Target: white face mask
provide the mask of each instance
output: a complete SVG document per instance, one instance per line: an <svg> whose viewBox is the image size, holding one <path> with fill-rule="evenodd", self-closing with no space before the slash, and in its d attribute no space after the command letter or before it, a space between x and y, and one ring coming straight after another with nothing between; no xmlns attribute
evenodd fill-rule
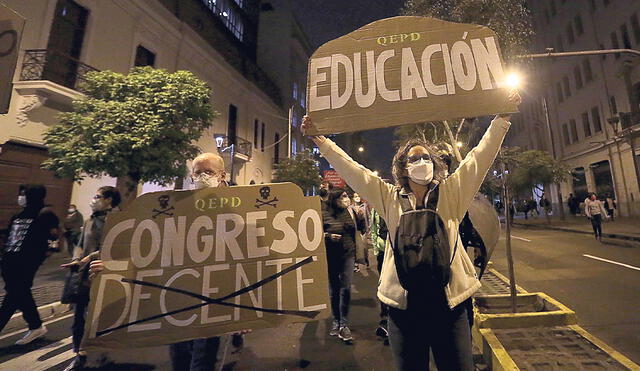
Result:
<svg viewBox="0 0 640 371"><path fill-rule="evenodd" d="M433 168L434 170L433 162L422 159L418 161L410 164L409 164L407 168L409 177L412 181L418 184L425 185L429 184L433 179Z"/></svg>
<svg viewBox="0 0 640 371"><path fill-rule="evenodd" d="M75 213L76 210L74 209L70 209L72 208L68 209L68 213L70 214Z"/></svg>
<svg viewBox="0 0 640 371"><path fill-rule="evenodd" d="M355 203L359 203L361 202L361 198L359 197L354 197L354 199L353 199Z"/></svg>
<svg viewBox="0 0 640 371"><path fill-rule="evenodd" d="M201 189L211 187L218 187L220 183L219 179L217 177L203 173L193 177L194 188L197 189Z"/></svg>
<svg viewBox="0 0 640 371"><path fill-rule="evenodd" d="M19 195L17 201L18 205L21 207L26 207L27 203L26 196L24 195Z"/></svg>

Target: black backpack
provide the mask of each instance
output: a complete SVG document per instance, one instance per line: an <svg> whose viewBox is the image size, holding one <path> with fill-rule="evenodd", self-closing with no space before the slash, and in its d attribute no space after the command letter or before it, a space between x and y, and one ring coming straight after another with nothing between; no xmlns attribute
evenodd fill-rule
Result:
<svg viewBox="0 0 640 371"><path fill-rule="evenodd" d="M439 190L437 185L427 194L427 203L424 209L413 209L407 195L398 194L403 213L400 218L395 240L393 244L394 258L397 272L400 283L405 290L412 292L420 291L425 292L431 292L443 289L449 282L451 274L451 264L457 248L456 246L452 257L450 252L449 241L444 222L436 212Z"/></svg>

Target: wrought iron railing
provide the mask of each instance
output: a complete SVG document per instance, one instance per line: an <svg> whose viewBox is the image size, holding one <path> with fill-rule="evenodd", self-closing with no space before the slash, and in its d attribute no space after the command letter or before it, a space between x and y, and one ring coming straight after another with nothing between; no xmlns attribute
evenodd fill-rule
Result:
<svg viewBox="0 0 640 371"><path fill-rule="evenodd" d="M82 92L86 74L89 72L98 70L69 56L54 50L42 49L25 50L25 53L20 78L21 81L48 80L72 89Z"/></svg>
<svg viewBox="0 0 640 371"><path fill-rule="evenodd" d="M230 148L231 144L234 144L234 152L237 154L241 154L251 158L253 145L252 142L246 140L240 137L236 136L234 142L230 136L219 134L215 134L214 139L216 140L216 144L220 149L220 151L225 150L225 152L230 152ZM221 138L221 140L217 138Z"/></svg>

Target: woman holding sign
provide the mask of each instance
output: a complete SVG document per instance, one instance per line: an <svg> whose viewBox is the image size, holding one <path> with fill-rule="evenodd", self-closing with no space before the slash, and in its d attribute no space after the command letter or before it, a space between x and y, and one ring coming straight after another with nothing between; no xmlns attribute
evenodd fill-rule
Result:
<svg viewBox="0 0 640 371"><path fill-rule="evenodd" d="M389 336L395 364L398 370L428 369L430 347L439 370L473 370L471 337L468 313L471 309L471 297L480 287L473 264L466 252L459 237L459 225L497 154L510 125L510 115L497 115L476 148L471 151L451 175L446 176L446 168L430 144L414 139L398 150L392 164L395 186L387 183L353 160L333 142L323 136L311 136L321 153L354 190L367 200L388 224L392 248L387 246L377 294L379 299L390 307ZM301 128L303 134L314 127L312 119L306 115ZM515 91L507 99L519 105L520 97Z"/></svg>

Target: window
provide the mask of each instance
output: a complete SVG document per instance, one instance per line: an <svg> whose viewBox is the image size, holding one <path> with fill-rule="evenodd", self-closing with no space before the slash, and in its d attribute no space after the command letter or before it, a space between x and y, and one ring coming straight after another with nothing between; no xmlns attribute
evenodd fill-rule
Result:
<svg viewBox="0 0 640 371"><path fill-rule="evenodd" d="M571 119L570 122L570 131L572 143L574 143L578 141L578 134L576 122L574 119Z"/></svg>
<svg viewBox="0 0 640 371"><path fill-rule="evenodd" d="M576 89L581 89L583 86L583 82L580 66L575 66L574 69L574 77L576 81Z"/></svg>
<svg viewBox="0 0 640 371"><path fill-rule="evenodd" d="M292 90L292 97L294 101L298 101L299 89L298 83L294 81L293 83Z"/></svg>
<svg viewBox="0 0 640 371"><path fill-rule="evenodd" d="M588 112L584 112L581 116L582 120L584 135L586 137L590 137L592 134L591 127L590 125Z"/></svg>
<svg viewBox="0 0 640 371"><path fill-rule="evenodd" d="M572 171L572 175L573 191L575 196L580 200L584 200L588 195L588 191L585 170L582 166L578 168L576 168Z"/></svg>
<svg viewBox="0 0 640 371"><path fill-rule="evenodd" d="M597 106L596 106L591 109L594 131L597 132L601 132L602 130L601 120L600 117L599 110Z"/></svg>
<svg viewBox="0 0 640 371"><path fill-rule="evenodd" d="M623 44L624 48L629 49L633 48L632 47L629 35L628 29L626 24L623 24L620 28Z"/></svg>
<svg viewBox="0 0 640 371"><path fill-rule="evenodd" d="M559 81L558 83L557 81L556 86L558 100L560 103L564 101L563 93L562 91L562 87Z"/></svg>
<svg viewBox="0 0 640 371"><path fill-rule="evenodd" d="M593 75L591 67L589 58L585 58L583 61L583 65L584 75L586 82L589 82L593 80Z"/></svg>
<svg viewBox="0 0 640 371"><path fill-rule="evenodd" d="M569 80L568 76L564 76L563 78L564 94L566 98L570 97L571 96L571 92L570 87Z"/></svg>
<svg viewBox="0 0 640 371"><path fill-rule="evenodd" d="M616 31L612 32L610 36L612 45L612 49L618 49L620 48L619 43L616 32L614 32ZM620 53L616 53L615 56L616 59L620 57Z"/></svg>
<svg viewBox="0 0 640 371"><path fill-rule="evenodd" d="M618 112L618 110L615 96L611 96L610 98L610 102L612 113L613 114L617 114Z"/></svg>
<svg viewBox="0 0 640 371"><path fill-rule="evenodd" d="M228 124L228 130L227 135L229 144L237 144L236 138L237 132L237 107L232 104L229 105Z"/></svg>
<svg viewBox="0 0 640 371"><path fill-rule="evenodd" d="M580 14L579 14L575 16L574 21L577 35L579 36L583 34L584 33L584 29Z"/></svg>
<svg viewBox="0 0 640 371"><path fill-rule="evenodd" d="M564 144L567 145L571 144L569 135L568 128L568 127L566 123L562 125L563 133Z"/></svg>
<svg viewBox="0 0 640 371"><path fill-rule="evenodd" d="M258 142L259 132L258 134L259 127L259 123L258 119L255 119L254 122L254 139L253 141L254 149L257 149L258 147Z"/></svg>
<svg viewBox="0 0 640 371"><path fill-rule="evenodd" d="M552 17L557 15L557 9L555 4L555 0L551 0L550 2L550 6L551 14Z"/></svg>
<svg viewBox="0 0 640 371"><path fill-rule="evenodd" d="M206 7L216 16L220 18L223 23L233 34L237 38L241 41L243 40L243 36L244 26L242 17L238 14L234 8L227 3L229 1L235 1L241 8L243 1L241 0L202 0Z"/></svg>
<svg viewBox="0 0 640 371"><path fill-rule="evenodd" d="M152 52L144 47L139 45L136 50L134 65L136 67L150 66L153 67L155 66L155 59L156 55Z"/></svg>
<svg viewBox="0 0 640 371"><path fill-rule="evenodd" d="M306 94L304 93L303 92L300 96L300 105L302 108L306 108Z"/></svg>
<svg viewBox="0 0 640 371"><path fill-rule="evenodd" d="M556 43L556 48L558 52L564 52L564 48L561 35L560 34L557 36Z"/></svg>
<svg viewBox="0 0 640 371"><path fill-rule="evenodd" d="M575 39L572 25L570 24L569 24L566 29L568 44L570 45L574 43L575 41Z"/></svg>
<svg viewBox="0 0 640 371"><path fill-rule="evenodd" d="M262 122L261 131L261 152L264 152L265 146L265 142L266 126L264 122Z"/></svg>
<svg viewBox="0 0 640 371"><path fill-rule="evenodd" d="M279 133L275 133L274 138L274 163L277 164L279 163L280 156L279 145L280 137Z"/></svg>
<svg viewBox="0 0 640 371"><path fill-rule="evenodd" d="M630 21L634 36L636 44L640 44L640 23L637 12L635 13L630 17Z"/></svg>

